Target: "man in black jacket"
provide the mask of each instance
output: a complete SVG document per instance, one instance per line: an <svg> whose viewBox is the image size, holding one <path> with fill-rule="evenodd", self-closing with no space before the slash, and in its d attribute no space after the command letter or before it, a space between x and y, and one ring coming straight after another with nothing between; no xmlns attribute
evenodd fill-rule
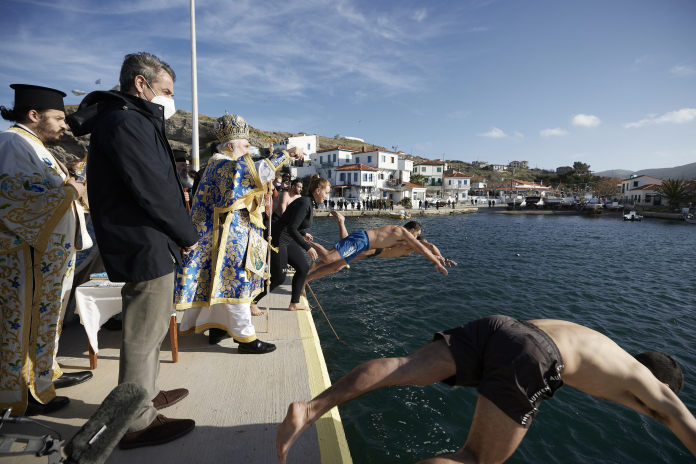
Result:
<svg viewBox="0 0 696 464"><path fill-rule="evenodd" d="M123 308L123 340L120 354L119 383L134 382L146 388L152 401L144 405L142 412L132 423L120 443L122 449L162 444L185 435L195 427L194 421L186 419L167 419L156 411L171 405L189 394L185 389L161 391L156 387L160 346L167 333L172 310L175 264L181 264L182 254L191 252L197 245L198 235L186 212L183 189L176 171L173 154L165 134L165 119L174 114L173 91L174 72L166 63L147 53L126 55L120 74L121 91L94 92L85 97L76 113L71 115L68 122L76 136L91 133L87 170L89 202L96 236L107 273L111 281L126 282L122 290Z"/></svg>

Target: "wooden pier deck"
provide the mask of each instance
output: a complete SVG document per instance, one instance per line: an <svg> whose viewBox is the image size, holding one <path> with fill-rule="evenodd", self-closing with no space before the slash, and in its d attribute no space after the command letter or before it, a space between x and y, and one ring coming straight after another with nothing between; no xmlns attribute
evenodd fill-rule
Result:
<svg viewBox="0 0 696 464"><path fill-rule="evenodd" d="M177 404L161 411L166 416L174 418L190 418L196 421L194 432L166 445L123 451L117 447L108 460L109 464L210 463L219 462L269 464L276 462L275 436L291 402L310 399L331 385L311 313L306 311L288 312L290 289L289 280L270 295L270 329L266 334L266 316L253 317L259 339L277 344L276 352L262 355L242 355L237 353L237 344L229 338L216 345L209 345L205 334L193 334L179 337L179 361L173 364L168 336L162 345L158 385L161 389L188 388L190 395ZM93 379L80 385L59 390L59 394L71 398L70 406L49 416L39 416L35 418L58 430L67 442L95 411L106 396L117 384L121 333L101 330L99 334L99 360ZM338 410L334 408L303 434L290 451L287 463L308 464L347 464L352 462ZM65 373L89 369L88 343L84 329L78 323L62 330L58 361ZM2 433L45 435L47 430L36 426L3 425ZM46 463L46 457L22 456L3 459L3 463ZM265 309L265 299L258 305Z"/></svg>

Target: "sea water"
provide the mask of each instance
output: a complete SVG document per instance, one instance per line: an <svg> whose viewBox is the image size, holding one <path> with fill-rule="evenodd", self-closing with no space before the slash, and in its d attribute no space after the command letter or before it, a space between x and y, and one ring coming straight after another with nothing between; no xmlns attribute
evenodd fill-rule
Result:
<svg viewBox="0 0 696 464"><path fill-rule="evenodd" d="M408 355L431 341L434 333L487 315L503 314L523 319L552 318L580 323L610 337L631 354L647 351L664 351L679 361L685 376L685 386L679 397L692 412L696 412L696 297L696 225L658 220L627 222L614 218L509 215L484 213L455 216L417 218L423 225L425 238L438 246L444 256L459 263L446 276L436 273L434 265L418 255L395 259L373 258L354 263L351 268L310 283L344 345L337 341L308 291L329 372L333 383L361 362L376 358ZM581 463L677 463L695 460L681 443L664 425L618 404L600 400L566 386L550 401L545 401L519 448L508 462ZM478 395L475 390L438 384L424 387L392 387L368 394L339 408L354 463L412 463L431 456L453 452L464 446ZM338 229L334 220L317 218L309 231L327 248L338 240ZM387 218L346 218L348 232L405 222Z"/></svg>

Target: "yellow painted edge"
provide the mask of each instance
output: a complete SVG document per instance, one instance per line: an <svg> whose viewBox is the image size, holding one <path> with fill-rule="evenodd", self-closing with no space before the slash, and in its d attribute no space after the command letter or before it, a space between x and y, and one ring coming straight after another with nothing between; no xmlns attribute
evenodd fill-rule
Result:
<svg viewBox="0 0 696 464"><path fill-rule="evenodd" d="M316 397L331 385L327 367L325 362L312 316L310 311L297 311L298 323L302 340L308 373L310 393L312 398ZM336 406L320 418L316 423L321 459L322 464L353 464L350 454L341 419Z"/></svg>

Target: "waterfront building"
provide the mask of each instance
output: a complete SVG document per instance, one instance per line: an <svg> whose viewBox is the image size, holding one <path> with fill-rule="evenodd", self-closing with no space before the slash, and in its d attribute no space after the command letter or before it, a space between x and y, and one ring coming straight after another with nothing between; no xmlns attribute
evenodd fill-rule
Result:
<svg viewBox="0 0 696 464"><path fill-rule="evenodd" d="M378 174L379 170L375 168L361 164L347 164L337 168L334 172L334 177L331 182L334 192L332 196L336 196L345 198L364 199L373 198L377 197Z"/></svg>
<svg viewBox="0 0 696 464"><path fill-rule="evenodd" d="M466 200L468 196L468 192L471 187L471 176L456 172L444 176L444 181L445 197L449 196L450 197L460 201Z"/></svg>
<svg viewBox="0 0 696 464"><path fill-rule="evenodd" d="M632 204L641 204L646 205L655 201L658 201L658 205L660 204L660 200L655 200L655 188L661 186L663 180L659 178L645 175L633 177L625 179L621 182L621 190L620 197L626 202ZM648 199L646 202L646 195Z"/></svg>
<svg viewBox="0 0 696 464"><path fill-rule="evenodd" d="M422 161L414 164L413 169L413 173L422 175L427 179L426 183L426 187L432 188L433 187L441 187L442 185L444 171L447 169L447 164L443 161Z"/></svg>
<svg viewBox="0 0 696 464"><path fill-rule="evenodd" d="M502 172L506 171L508 167L504 165L496 164L492 164L491 167L494 172Z"/></svg>
<svg viewBox="0 0 696 464"><path fill-rule="evenodd" d="M404 198L411 198L413 208L418 208L418 201L425 201L427 188L410 182L406 182L401 185L401 191L399 199L394 201L397 202Z"/></svg>

